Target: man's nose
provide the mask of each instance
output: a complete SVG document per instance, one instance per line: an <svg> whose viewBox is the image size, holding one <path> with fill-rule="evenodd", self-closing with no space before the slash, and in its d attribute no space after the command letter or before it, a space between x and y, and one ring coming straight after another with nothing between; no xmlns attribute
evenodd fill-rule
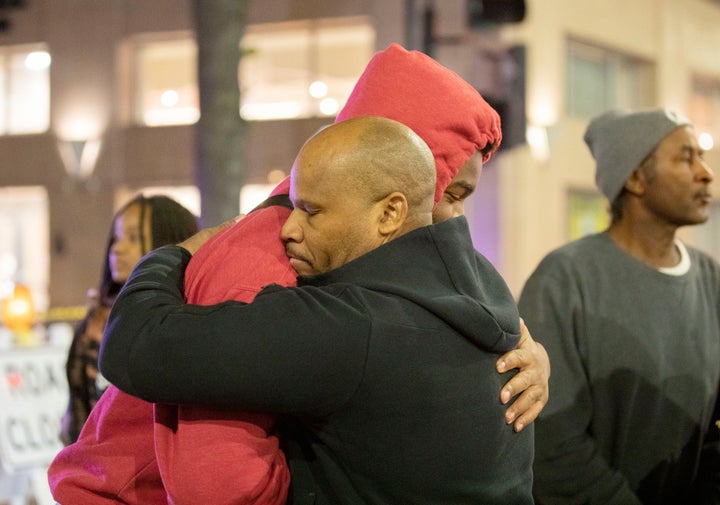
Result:
<svg viewBox="0 0 720 505"><path fill-rule="evenodd" d="M703 181L712 182L714 179L714 172L713 170L704 159L700 158L699 163L700 161L700 167L698 177Z"/></svg>
<svg viewBox="0 0 720 505"><path fill-rule="evenodd" d="M300 228L297 223L299 210L294 209L286 221L281 229L280 235L282 242L288 242L290 241L299 242L301 237Z"/></svg>

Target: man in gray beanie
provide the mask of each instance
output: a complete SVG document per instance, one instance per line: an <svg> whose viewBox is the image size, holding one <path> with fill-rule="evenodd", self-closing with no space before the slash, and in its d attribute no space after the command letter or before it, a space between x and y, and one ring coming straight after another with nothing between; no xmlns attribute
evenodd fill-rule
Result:
<svg viewBox="0 0 720 505"><path fill-rule="evenodd" d="M720 458L717 396L720 377L720 266L713 258L681 243L676 236L678 227L703 223L708 219L713 172L704 161L689 120L664 108L631 112L608 112L591 120L584 137L596 162L596 183L611 204L612 218L608 230L570 243L548 254L525 284L519 302L520 312L531 331L546 347L551 359L550 400L536 422L535 497L538 504L693 504L720 503Z"/></svg>

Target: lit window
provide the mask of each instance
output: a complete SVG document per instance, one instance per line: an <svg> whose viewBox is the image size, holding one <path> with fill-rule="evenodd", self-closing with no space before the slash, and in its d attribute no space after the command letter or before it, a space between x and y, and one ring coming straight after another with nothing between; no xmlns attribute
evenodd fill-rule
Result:
<svg viewBox="0 0 720 505"><path fill-rule="evenodd" d="M247 26L241 45L243 51L239 71L241 95L241 114L244 119L261 120L335 116L346 100L375 50L375 31L366 18L338 18L254 25ZM149 34L135 37L125 46L130 48L130 79L127 84L133 91L131 106L133 122L150 126L195 123L200 117L197 78L197 46L190 33L175 33L169 40L167 34Z"/></svg>
<svg viewBox="0 0 720 505"><path fill-rule="evenodd" d="M263 202L270 194L273 190L288 174L282 170L276 169L267 172L267 183L261 184L247 184L243 186L240 191L239 209L241 214L248 214L259 204Z"/></svg>
<svg viewBox="0 0 720 505"><path fill-rule="evenodd" d="M613 108L629 109L647 107L655 103L654 66L646 61L605 48L569 39L567 47L566 99L567 115L571 117L589 118Z"/></svg>
<svg viewBox="0 0 720 505"><path fill-rule="evenodd" d="M240 67L241 97L241 115L245 120L263 120L334 116L344 104L354 85L374 52L375 44L375 34L371 24L364 18L332 19L249 26L242 41L243 55Z"/></svg>
<svg viewBox="0 0 720 505"><path fill-rule="evenodd" d="M142 194L147 197L157 195L163 195L175 200L186 208L196 216L200 216L201 208L201 196L199 190L196 186L147 186L149 187L136 188L120 187L115 190L114 201L114 209L117 211L130 200L136 196Z"/></svg>
<svg viewBox="0 0 720 505"><path fill-rule="evenodd" d="M0 298L7 294L13 283L22 283L29 287L33 297L33 303L37 311L42 312L48 308L49 268L50 249L49 244L49 208L47 190L39 186L29 186L27 187L0 187L0 235L3 239L0 243Z"/></svg>
<svg viewBox="0 0 720 505"><path fill-rule="evenodd" d="M248 214L259 204L263 202L270 194L275 187L273 184L247 184L242 187L240 193L239 207L242 214Z"/></svg>
<svg viewBox="0 0 720 505"><path fill-rule="evenodd" d="M197 48L194 40L187 34L179 34L168 40L159 40L141 36L134 41L134 86L135 92L134 119L136 123L150 126L194 124L200 117L197 81Z"/></svg>
<svg viewBox="0 0 720 505"><path fill-rule="evenodd" d="M49 124L49 108L50 103L49 80L50 55L41 44L32 46L10 46L0 47L0 135L41 133L47 131Z"/></svg>
<svg viewBox="0 0 720 505"><path fill-rule="evenodd" d="M568 240L574 240L590 234L599 232L607 228L610 220L610 216L607 201L603 196L595 192L590 192L578 190L570 190L568 197L568 217L567 221L568 227Z"/></svg>
<svg viewBox="0 0 720 505"><path fill-rule="evenodd" d="M720 144L720 78L715 78L704 76L694 75L692 81L688 111L689 118L693 121L702 148L708 150Z"/></svg>

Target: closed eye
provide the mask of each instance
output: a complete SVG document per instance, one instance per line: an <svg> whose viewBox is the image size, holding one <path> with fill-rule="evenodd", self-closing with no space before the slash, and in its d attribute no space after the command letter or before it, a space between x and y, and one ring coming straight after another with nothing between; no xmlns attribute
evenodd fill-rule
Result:
<svg viewBox="0 0 720 505"><path fill-rule="evenodd" d="M450 201L459 202L463 200L465 196L463 195L457 195L446 191L445 195Z"/></svg>
<svg viewBox="0 0 720 505"><path fill-rule="evenodd" d="M313 216L319 213L319 209L304 205L303 206L297 207L296 208L309 216Z"/></svg>

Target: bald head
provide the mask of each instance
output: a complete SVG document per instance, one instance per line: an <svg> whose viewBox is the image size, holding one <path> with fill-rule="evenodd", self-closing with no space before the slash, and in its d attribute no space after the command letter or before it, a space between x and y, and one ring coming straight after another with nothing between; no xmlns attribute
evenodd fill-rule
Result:
<svg viewBox="0 0 720 505"><path fill-rule="evenodd" d="M308 141L300 153L304 156L323 160L323 176L330 178L345 186L348 196L363 196L374 202L396 190L406 196L412 214L422 214L432 209L436 174L433 156L425 142L408 127L396 121L376 116L364 116L338 123L321 131Z"/></svg>
<svg viewBox="0 0 720 505"><path fill-rule="evenodd" d="M364 116L337 123L317 133L302 148L292 168L290 196L296 209L283 228L283 239L294 267L301 274L313 274L337 267L415 228L431 224L436 172L433 156L426 144L407 126L387 118Z"/></svg>

